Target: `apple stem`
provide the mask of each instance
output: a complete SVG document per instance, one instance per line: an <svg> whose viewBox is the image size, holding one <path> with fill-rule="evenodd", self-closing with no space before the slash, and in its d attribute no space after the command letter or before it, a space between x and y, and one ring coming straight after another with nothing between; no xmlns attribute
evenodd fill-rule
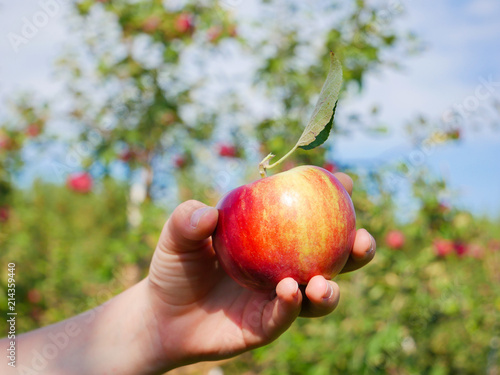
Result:
<svg viewBox="0 0 500 375"><path fill-rule="evenodd" d="M266 171L273 168L278 165L284 160L292 154L298 147L298 145L295 145L289 152L276 162L270 165L269 162L275 155L271 153L264 158L259 165L259 171L262 178L266 178Z"/></svg>

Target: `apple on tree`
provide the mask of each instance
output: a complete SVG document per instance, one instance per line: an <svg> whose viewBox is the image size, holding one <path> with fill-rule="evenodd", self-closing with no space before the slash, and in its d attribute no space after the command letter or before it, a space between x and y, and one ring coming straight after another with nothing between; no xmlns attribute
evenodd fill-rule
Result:
<svg viewBox="0 0 500 375"><path fill-rule="evenodd" d="M187 13L180 13L182 14L178 15L175 21L175 30L182 34L191 34L194 29L194 22L193 17L191 14Z"/></svg>
<svg viewBox="0 0 500 375"><path fill-rule="evenodd" d="M10 211L9 206L5 205L4 206L0 206L0 222L7 222L9 219L10 215Z"/></svg>
<svg viewBox="0 0 500 375"><path fill-rule="evenodd" d="M67 180L67 185L69 189L79 193L87 193L91 191L93 183L93 180L90 174L85 172L80 173L76 173L69 176Z"/></svg>
<svg viewBox="0 0 500 375"><path fill-rule="evenodd" d="M392 230L390 231L389 231L386 237L386 243L389 248L394 249L401 249L404 245L405 241L405 237L403 233L401 231L397 230Z"/></svg>
<svg viewBox="0 0 500 375"><path fill-rule="evenodd" d="M337 275L346 263L354 243L356 218L351 198L337 178L327 170L314 166L302 166L268 177L266 171L278 165L298 148L309 150L322 144L327 138L332 127L334 114L342 80L342 69L339 61L332 52L330 70L311 118L299 140L292 150L273 165L268 162L275 156L270 154L260 163L259 168L262 179L235 189L226 194L218 203L219 219L213 238L213 245L222 266L233 279L245 287L257 290L272 290L284 277L293 277L299 284L306 285L313 276L320 275L328 279Z"/></svg>

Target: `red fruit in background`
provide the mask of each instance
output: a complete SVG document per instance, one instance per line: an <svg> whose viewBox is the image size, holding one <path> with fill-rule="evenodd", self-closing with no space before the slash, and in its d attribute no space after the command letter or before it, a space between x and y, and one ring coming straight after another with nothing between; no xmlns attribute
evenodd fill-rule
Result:
<svg viewBox="0 0 500 375"><path fill-rule="evenodd" d="M221 37L222 33L222 28L219 26L211 26L207 31L207 35L210 42L213 43L217 41Z"/></svg>
<svg viewBox="0 0 500 375"><path fill-rule="evenodd" d="M179 15L175 21L175 28L178 32L183 34L192 32L194 28L193 17L191 14L185 13L183 13Z"/></svg>
<svg viewBox="0 0 500 375"><path fill-rule="evenodd" d="M10 210L9 206L0 206L0 222L6 222L9 220L10 214Z"/></svg>
<svg viewBox="0 0 500 375"><path fill-rule="evenodd" d="M129 149L123 151L118 155L118 159L124 162L128 162L133 159L134 155L135 155L133 151Z"/></svg>
<svg viewBox="0 0 500 375"><path fill-rule="evenodd" d="M355 226L356 219L353 205L348 193L334 175L324 169L314 166L301 166L291 170L277 174L237 188L225 195L217 205L219 212L218 223L213 238L214 248L223 267L230 276L241 285L256 290L273 290L279 281L286 277L291 277L304 286L315 274L330 279L339 273L345 265L352 248L356 231Z"/></svg>
<svg viewBox="0 0 500 375"><path fill-rule="evenodd" d="M454 249L454 244L452 241L445 239L437 239L433 241L433 246L435 254L440 257L443 257L453 253Z"/></svg>
<svg viewBox="0 0 500 375"><path fill-rule="evenodd" d="M453 244L454 249L456 254L459 256L463 256L468 250L468 246L466 243L459 241L455 241Z"/></svg>
<svg viewBox="0 0 500 375"><path fill-rule="evenodd" d="M220 156L225 157L236 157L237 155L237 151L236 147L232 145L222 144L217 147L219 147L218 152Z"/></svg>
<svg viewBox="0 0 500 375"><path fill-rule="evenodd" d="M41 131L41 129L39 125L34 123L28 126L26 130L26 135L33 138L39 135Z"/></svg>
<svg viewBox="0 0 500 375"><path fill-rule="evenodd" d="M143 31L147 33L152 33L156 31L161 24L161 18L153 15L153 16L148 17L144 22L142 26Z"/></svg>
<svg viewBox="0 0 500 375"><path fill-rule="evenodd" d="M401 231L397 230L393 230L389 232L388 233L386 237L386 243L389 248L394 249L399 249L403 247L405 242L405 237L403 233Z"/></svg>
<svg viewBox="0 0 500 375"><path fill-rule="evenodd" d="M174 163L175 167L179 169L184 167L186 164L186 159L181 155L176 155L174 158Z"/></svg>
<svg viewBox="0 0 500 375"><path fill-rule="evenodd" d="M11 148L12 144L12 139L6 134L4 134L0 133L0 150L8 150Z"/></svg>
<svg viewBox="0 0 500 375"><path fill-rule="evenodd" d="M330 173L334 173L338 171L338 169L336 165L334 163L330 162L325 162L323 166L323 168L329 171Z"/></svg>
<svg viewBox="0 0 500 375"><path fill-rule="evenodd" d="M468 255L477 259L482 259L484 256L484 250L482 246L476 244L472 244L471 246L470 244L468 251Z"/></svg>
<svg viewBox="0 0 500 375"><path fill-rule="evenodd" d="M42 299L42 296L40 292L36 289L32 289L28 291L27 295L27 299L30 303L35 304L39 303Z"/></svg>
<svg viewBox="0 0 500 375"><path fill-rule="evenodd" d="M77 173L73 174L68 177L67 184L68 188L76 192L81 193L87 193L91 191L93 183L92 177L86 171L81 173Z"/></svg>

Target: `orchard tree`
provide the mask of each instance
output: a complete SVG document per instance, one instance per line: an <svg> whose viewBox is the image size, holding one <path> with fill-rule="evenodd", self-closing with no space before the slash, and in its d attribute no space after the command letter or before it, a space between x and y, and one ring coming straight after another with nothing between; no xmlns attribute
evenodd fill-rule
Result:
<svg viewBox="0 0 500 375"><path fill-rule="evenodd" d="M305 126L328 71L328 53L332 49L343 63L346 93L362 89L366 74L395 62L384 57L393 48L410 50L413 37L394 30L393 22L402 12L401 5L373 6L362 1L344 2L320 1L310 5L297 0L237 2L211 1L104 1L84 0L74 6L71 23L82 43L59 60L59 72L67 83L64 97L70 105L64 120L76 127L87 151L81 158L83 166L89 169L97 166L109 175L118 161L127 165L129 182L140 176L145 187L145 197L182 199L195 198L214 203L222 190L242 178L257 178L259 160L270 151L279 156L287 151ZM333 146L328 142L314 153L299 153L283 167L307 162L333 169L333 160L325 160L326 151ZM332 129L337 133L349 128L349 121Z"/></svg>

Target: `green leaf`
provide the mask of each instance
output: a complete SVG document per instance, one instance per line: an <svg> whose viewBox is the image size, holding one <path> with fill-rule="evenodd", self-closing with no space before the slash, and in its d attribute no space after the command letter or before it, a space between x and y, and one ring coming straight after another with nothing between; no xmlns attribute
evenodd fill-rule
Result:
<svg viewBox="0 0 500 375"><path fill-rule="evenodd" d="M306 150L310 150L315 148L319 146L325 142L328 138L333 125L333 122L334 116L338 101L335 104L332 115L330 120L323 130L321 131L313 142L308 145L300 146L298 147Z"/></svg>
<svg viewBox="0 0 500 375"><path fill-rule="evenodd" d="M299 140L296 146L308 150L316 147L322 144L328 137L332 124L335 110L342 82L342 68L340 62L332 51L330 54L330 69L326 80L321 92L317 103L310 120Z"/></svg>

